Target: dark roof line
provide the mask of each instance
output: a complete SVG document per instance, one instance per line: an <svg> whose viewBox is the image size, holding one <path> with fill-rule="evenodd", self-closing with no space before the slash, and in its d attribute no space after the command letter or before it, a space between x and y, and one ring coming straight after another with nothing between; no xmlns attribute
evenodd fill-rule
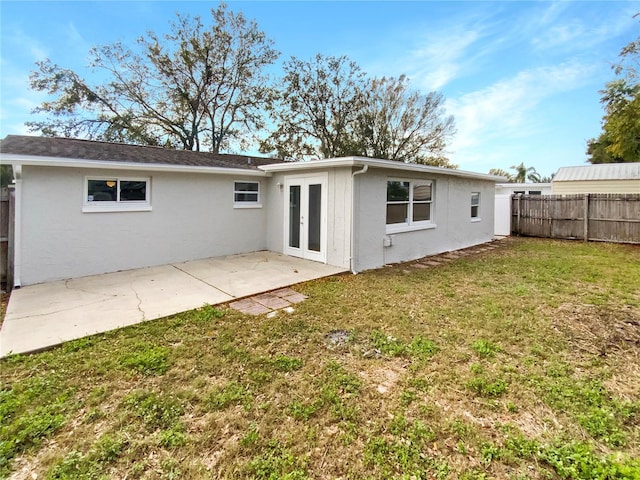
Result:
<svg viewBox="0 0 640 480"><path fill-rule="evenodd" d="M284 162L279 159L231 154L216 154L209 152L200 152L184 150L176 150L155 146L145 146L70 138L9 135L4 139L0 141L0 154L9 154L102 161L125 162L147 164L156 164L203 167L233 168L240 169L256 169L260 166Z"/></svg>

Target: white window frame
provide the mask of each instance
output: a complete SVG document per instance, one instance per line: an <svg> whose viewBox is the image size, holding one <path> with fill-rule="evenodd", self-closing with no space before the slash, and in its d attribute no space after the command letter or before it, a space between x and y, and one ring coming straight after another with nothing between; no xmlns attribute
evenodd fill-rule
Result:
<svg viewBox="0 0 640 480"><path fill-rule="evenodd" d="M151 177L130 177L114 175L112 176L85 176L84 181L82 210L84 213L133 211L152 211L151 200ZM105 181L114 180L117 182L116 190L118 198L114 201L90 201L88 197L89 181L91 180ZM119 199L120 193L120 183L124 181L146 182L145 196L145 200L138 200L122 201Z"/></svg>
<svg viewBox="0 0 640 480"><path fill-rule="evenodd" d="M481 196L481 192L471 192L471 199L470 203L471 213L471 222L477 222L481 221L480 212ZM477 203L474 203L474 197L477 196ZM474 217L474 206L476 209Z"/></svg>
<svg viewBox="0 0 640 480"><path fill-rule="evenodd" d="M233 185L233 204L234 208L238 209L249 208L262 208L261 199L261 182L253 180L234 180ZM236 190L236 183L250 183L258 185L258 190L255 192L249 192L240 190ZM246 194L249 193L256 193L258 198L254 201L241 201L236 200L236 194Z"/></svg>
<svg viewBox="0 0 640 480"><path fill-rule="evenodd" d="M407 217L407 221L403 223L386 224L386 232L387 234L436 228L434 221L435 209L434 211L435 183L433 180L409 178L388 178L385 185L387 189L389 182L409 182L409 195ZM413 221L413 209L414 203L413 194L415 185L427 184L431 186L431 200L425 202L421 201L416 203L428 203L430 206L430 219L421 221ZM406 203L404 202L392 202L386 201L387 195L387 191L385 188L385 223L386 217L387 206L391 204Z"/></svg>

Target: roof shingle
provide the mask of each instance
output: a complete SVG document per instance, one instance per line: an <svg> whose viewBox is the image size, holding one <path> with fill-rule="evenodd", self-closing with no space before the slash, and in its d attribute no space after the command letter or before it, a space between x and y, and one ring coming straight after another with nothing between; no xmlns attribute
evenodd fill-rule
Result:
<svg viewBox="0 0 640 480"><path fill-rule="evenodd" d="M255 169L259 166L284 162L279 159L230 154L216 154L208 152L200 152L184 150L175 150L159 147L134 145L85 140L69 138L9 135L0 142L0 154L11 154L88 160L188 166L248 169Z"/></svg>

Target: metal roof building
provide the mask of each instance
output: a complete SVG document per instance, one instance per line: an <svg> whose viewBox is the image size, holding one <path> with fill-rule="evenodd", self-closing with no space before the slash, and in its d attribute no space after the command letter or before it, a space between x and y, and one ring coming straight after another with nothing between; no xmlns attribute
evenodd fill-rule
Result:
<svg viewBox="0 0 640 480"><path fill-rule="evenodd" d="M635 163L616 163L563 167L559 169L552 182L552 194L561 194L602 193L640 193L640 162Z"/></svg>

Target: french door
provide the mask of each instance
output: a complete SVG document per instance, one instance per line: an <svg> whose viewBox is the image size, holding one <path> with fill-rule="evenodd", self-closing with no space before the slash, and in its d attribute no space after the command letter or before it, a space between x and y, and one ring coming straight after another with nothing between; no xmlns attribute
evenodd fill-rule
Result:
<svg viewBox="0 0 640 480"><path fill-rule="evenodd" d="M327 223L327 173L298 177L285 177L285 241L284 250L285 254L326 263Z"/></svg>

